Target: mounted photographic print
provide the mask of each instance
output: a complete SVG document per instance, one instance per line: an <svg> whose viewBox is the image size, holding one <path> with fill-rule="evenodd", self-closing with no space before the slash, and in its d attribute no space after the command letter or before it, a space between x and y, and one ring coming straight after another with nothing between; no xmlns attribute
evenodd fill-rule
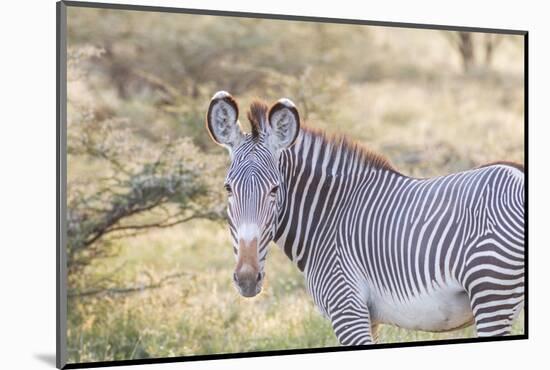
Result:
<svg viewBox="0 0 550 370"><path fill-rule="evenodd" d="M386 22L91 3L58 2L58 256L57 365L61 368L195 360L518 339L527 339L527 93L527 31L393 23Z"/></svg>

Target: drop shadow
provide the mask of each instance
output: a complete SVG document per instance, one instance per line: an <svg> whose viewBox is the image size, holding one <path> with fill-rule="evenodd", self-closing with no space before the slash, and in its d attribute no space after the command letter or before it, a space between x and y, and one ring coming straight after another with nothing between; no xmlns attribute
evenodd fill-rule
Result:
<svg viewBox="0 0 550 370"><path fill-rule="evenodd" d="M44 363L53 367L56 367L56 355L51 353L46 353L48 354L41 353L43 354L34 354L34 357Z"/></svg>

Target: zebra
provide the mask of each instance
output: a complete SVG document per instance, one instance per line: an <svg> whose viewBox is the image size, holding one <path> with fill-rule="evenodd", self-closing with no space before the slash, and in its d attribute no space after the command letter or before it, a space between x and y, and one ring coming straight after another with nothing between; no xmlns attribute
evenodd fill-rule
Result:
<svg viewBox="0 0 550 370"><path fill-rule="evenodd" d="M474 325L478 337L507 335L524 304L524 167L510 162L498 162L473 169L440 177L420 179L403 175L395 169L386 158L343 136L331 136L322 131L301 125L297 108L291 100L283 98L270 107L260 100L254 100L247 114L252 131L244 133L238 120L239 110L235 99L226 91L219 91L213 97L207 112L206 125L211 138L229 151L230 164L224 184L228 199L228 221L236 263L232 280L242 297L253 297L260 292L265 275L264 268L270 242L274 241L304 275L307 289L319 311L330 321L340 345L359 345L376 343L378 324L389 324L404 328L434 332L443 332Z"/></svg>

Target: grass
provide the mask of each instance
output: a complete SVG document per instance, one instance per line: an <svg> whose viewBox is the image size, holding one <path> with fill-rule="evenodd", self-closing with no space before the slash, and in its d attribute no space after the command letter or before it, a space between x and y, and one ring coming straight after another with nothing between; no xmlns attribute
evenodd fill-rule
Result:
<svg viewBox="0 0 550 370"><path fill-rule="evenodd" d="M234 261L230 243L223 227L207 222L196 222L177 229L154 232L128 241L117 261L109 261L93 267L98 274L107 273L112 265L124 263L127 276L147 276L175 271L184 272L184 276L158 289L120 297L95 297L74 302L70 310L79 321L70 324L69 342L75 346L69 348L70 361L78 362L110 359L135 358L267 350L276 349L333 346L337 343L330 326L316 311L306 291L300 274L277 248L273 248L267 267L268 277L262 293L254 299L241 298L232 285L231 277Z"/></svg>
<svg viewBox="0 0 550 370"><path fill-rule="evenodd" d="M71 299L69 309L69 362L85 362L172 356L186 356L193 355L339 346L330 325L316 309L306 291L302 276L281 251L273 245L266 267L267 275L263 291L259 296L249 299L239 296L231 282L234 260L227 232L221 225L198 221L174 229L157 231L127 241L118 257L96 264L93 268L98 275L107 274L115 266L123 264L126 284L145 283L150 277L154 278L177 271L184 274L159 288L126 295ZM388 343L474 337L473 327L447 333L429 333L402 329L383 324L379 330L380 343ZM523 313L514 325L513 334L523 333Z"/></svg>

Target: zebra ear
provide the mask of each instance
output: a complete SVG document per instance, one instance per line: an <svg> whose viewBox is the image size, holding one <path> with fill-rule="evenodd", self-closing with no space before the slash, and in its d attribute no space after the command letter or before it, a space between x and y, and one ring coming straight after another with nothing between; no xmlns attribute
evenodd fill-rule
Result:
<svg viewBox="0 0 550 370"><path fill-rule="evenodd" d="M275 150L281 150L290 147L295 141L298 135L300 127L300 120L298 112L293 102L288 99L284 98L278 101L270 108L268 116L270 136L269 134L270 141Z"/></svg>
<svg viewBox="0 0 550 370"><path fill-rule="evenodd" d="M214 142L225 147L231 152L242 140L244 136L238 123L238 105L232 96L228 93L224 91L218 91L212 98L207 112L206 123L207 129Z"/></svg>

